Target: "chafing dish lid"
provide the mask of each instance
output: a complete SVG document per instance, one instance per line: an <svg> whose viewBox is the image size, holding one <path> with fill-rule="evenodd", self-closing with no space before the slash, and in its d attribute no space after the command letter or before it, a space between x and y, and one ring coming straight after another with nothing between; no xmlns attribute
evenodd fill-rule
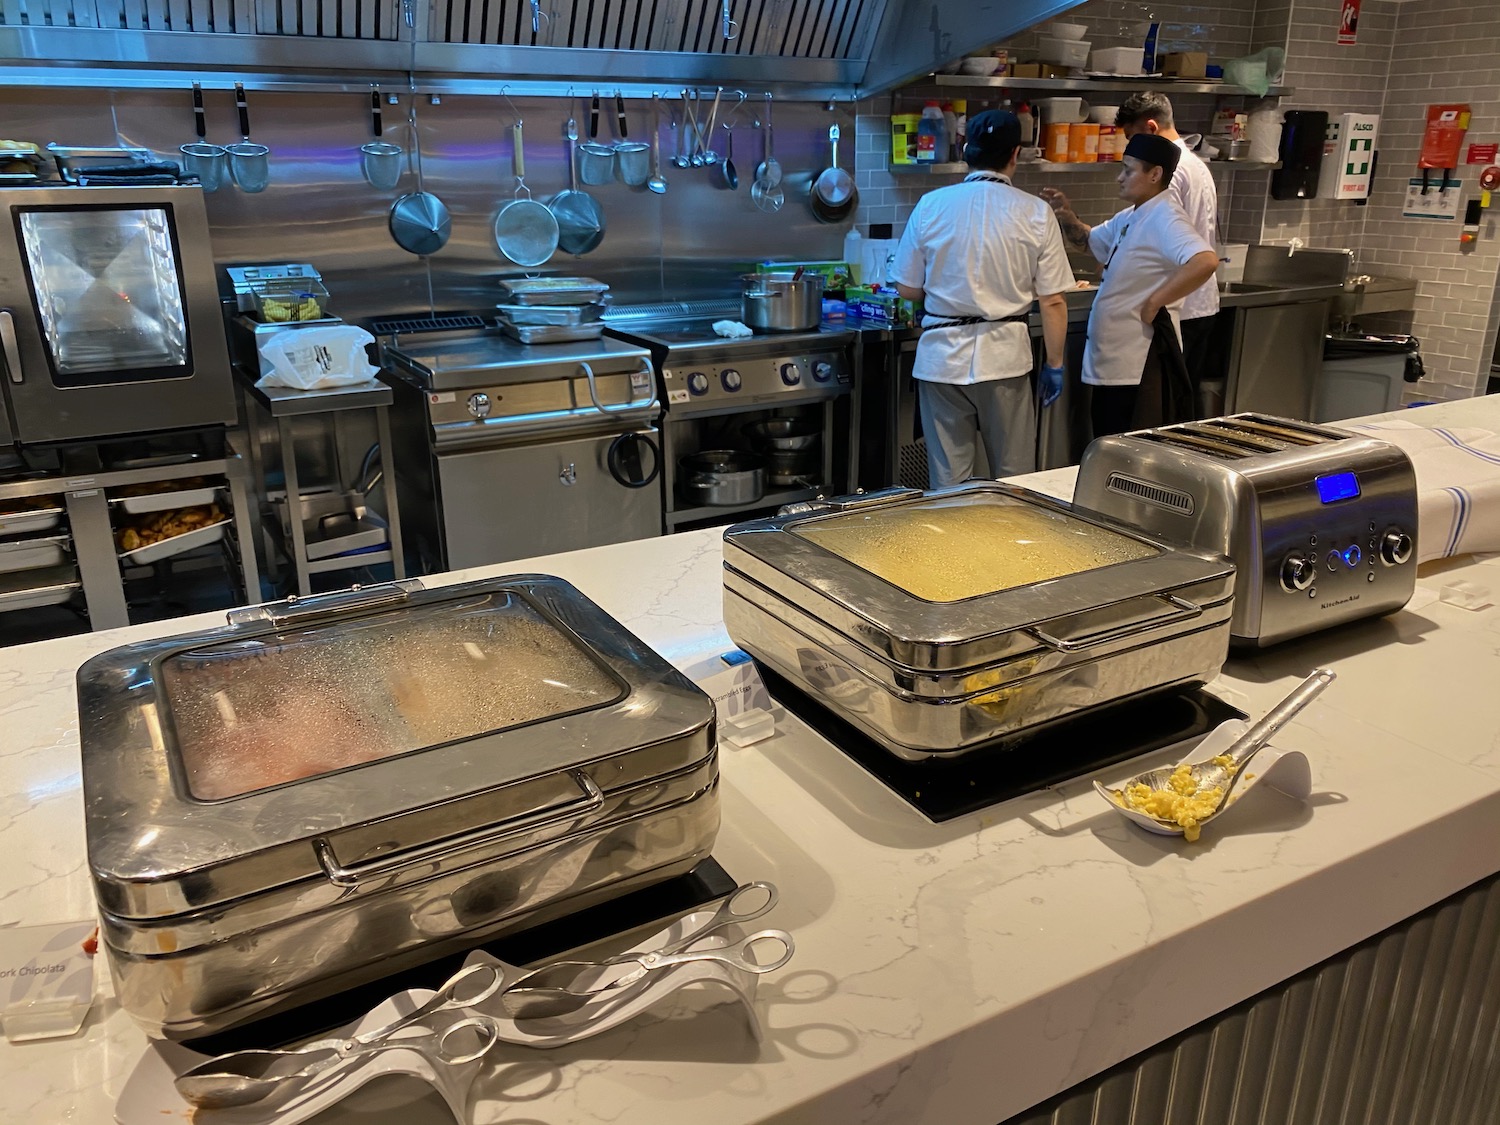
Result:
<svg viewBox="0 0 1500 1125"><path fill-rule="evenodd" d="M1096 513L1074 511L1061 502L1018 486L994 482L975 482L926 493L908 488L814 503L772 518L736 525L725 533L725 566L779 598L798 606L865 649L913 668L965 668L1032 649L1039 642L1026 631L1036 626L1203 584L1205 601L1220 601L1232 596L1233 563L1217 556L1168 547Z"/></svg>
<svg viewBox="0 0 1500 1125"><path fill-rule="evenodd" d="M791 531L905 592L928 602L955 602L1160 554L1160 548L1057 510L1041 507L1018 496L984 490L932 496L906 504L858 510L792 526Z"/></svg>
<svg viewBox="0 0 1500 1125"><path fill-rule="evenodd" d="M582 807L580 774L588 774L603 792L693 765L713 755L713 703L698 688L564 580L545 575L519 575L426 590L413 581L335 595L333 608L314 598L235 612L228 627L120 647L87 661L77 675L89 859L103 906L117 913L152 917L218 903L326 873L317 842L333 841L342 862L423 847L435 839L510 823L542 810Z"/></svg>

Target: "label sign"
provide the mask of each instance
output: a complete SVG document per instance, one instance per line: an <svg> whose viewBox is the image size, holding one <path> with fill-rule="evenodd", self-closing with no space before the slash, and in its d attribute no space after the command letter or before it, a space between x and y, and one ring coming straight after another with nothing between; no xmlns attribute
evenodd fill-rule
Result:
<svg viewBox="0 0 1500 1125"><path fill-rule="evenodd" d="M1422 178L1409 178L1402 213L1405 218L1452 221L1458 218L1463 186L1456 180L1447 180L1447 191L1442 190L1442 176L1429 179L1426 195L1422 193Z"/></svg>
<svg viewBox="0 0 1500 1125"><path fill-rule="evenodd" d="M1357 26L1361 0L1342 0L1340 8L1340 19L1337 39L1338 45L1355 45L1357 37Z"/></svg>
<svg viewBox="0 0 1500 1125"><path fill-rule="evenodd" d="M699 687L714 700L718 717L721 722L750 710L770 710L772 706L769 694L753 661L743 652L724 654L723 661L731 665L721 671L700 678L697 682Z"/></svg>
<svg viewBox="0 0 1500 1125"><path fill-rule="evenodd" d="M74 1034L82 1024L94 998L94 958L96 923L92 920L37 926L0 928L0 1020L7 1040L18 1041Z"/></svg>
<svg viewBox="0 0 1500 1125"><path fill-rule="evenodd" d="M1489 165L1495 163L1497 157L1500 153L1500 143L1473 143L1468 146L1467 152L1466 163L1473 165Z"/></svg>

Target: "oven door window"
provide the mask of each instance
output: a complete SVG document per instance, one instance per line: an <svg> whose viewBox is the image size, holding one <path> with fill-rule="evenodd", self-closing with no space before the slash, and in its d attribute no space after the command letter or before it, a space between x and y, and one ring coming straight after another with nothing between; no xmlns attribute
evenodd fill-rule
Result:
<svg viewBox="0 0 1500 1125"><path fill-rule="evenodd" d="M53 383L61 388L179 378L192 375L190 345L176 233L168 207L26 209L16 216L31 290Z"/></svg>

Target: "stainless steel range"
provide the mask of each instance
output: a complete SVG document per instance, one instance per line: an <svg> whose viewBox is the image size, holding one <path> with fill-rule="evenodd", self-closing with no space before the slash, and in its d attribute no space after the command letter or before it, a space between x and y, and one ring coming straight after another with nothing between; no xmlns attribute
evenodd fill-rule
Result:
<svg viewBox="0 0 1500 1125"><path fill-rule="evenodd" d="M850 454L858 445L851 431L857 420L846 405L854 387L851 347L855 334L845 328L727 338L714 334L714 322L741 319L739 300L664 303L614 307L605 315L606 334L650 349L665 413L662 426L662 466L664 521L667 531L716 523L844 488L850 483ZM692 453L723 449L752 451L768 458L765 490L757 499L732 505L701 504L683 495L678 463ZM788 418L805 423L806 444L800 449L769 448L755 437L757 423Z"/></svg>
<svg viewBox="0 0 1500 1125"><path fill-rule="evenodd" d="M476 317L466 326L443 332L398 332L384 350L385 367L396 393L393 428L399 503L407 540L424 570L464 568L658 535L662 526L660 494L656 484L662 461L655 423L661 410L646 349L610 339L529 346L504 338Z"/></svg>

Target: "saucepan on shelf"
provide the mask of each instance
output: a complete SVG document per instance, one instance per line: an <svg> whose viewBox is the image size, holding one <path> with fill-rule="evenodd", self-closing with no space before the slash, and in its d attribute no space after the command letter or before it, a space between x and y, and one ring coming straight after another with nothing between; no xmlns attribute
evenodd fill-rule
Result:
<svg viewBox="0 0 1500 1125"><path fill-rule="evenodd" d="M753 503L764 495L766 480L766 462L764 457L754 453L730 450L711 450L687 455L679 461L680 487L684 497L693 503L712 506L731 506Z"/></svg>

